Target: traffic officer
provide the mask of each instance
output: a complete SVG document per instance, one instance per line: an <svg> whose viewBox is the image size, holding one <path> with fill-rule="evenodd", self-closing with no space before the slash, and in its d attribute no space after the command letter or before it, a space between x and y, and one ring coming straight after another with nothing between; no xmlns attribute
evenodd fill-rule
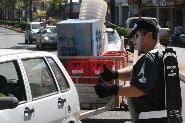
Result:
<svg viewBox="0 0 185 123"><path fill-rule="evenodd" d="M180 86L180 82L179 78L175 82L175 88L173 85L170 89L174 92L170 95L176 95L176 97L172 96L166 100L166 93L165 73L163 61L163 52L165 48L164 46L160 45L159 40L159 34L158 36L159 26L154 21L145 19L140 19L134 26L131 32L128 36L133 43L135 50L145 51L145 54L134 64L136 65L123 68L119 70L111 70L105 65L103 65L104 70L100 74L99 80L100 84L95 85L95 91L99 98L104 98L112 95L119 96L123 96L130 97L134 108L138 115L137 116L136 120L133 120L134 123L181 123L183 122L181 114L182 103ZM121 80L126 81L130 80L130 84L124 85L119 86L114 84L113 85L105 83L113 79L117 79Z"/></svg>

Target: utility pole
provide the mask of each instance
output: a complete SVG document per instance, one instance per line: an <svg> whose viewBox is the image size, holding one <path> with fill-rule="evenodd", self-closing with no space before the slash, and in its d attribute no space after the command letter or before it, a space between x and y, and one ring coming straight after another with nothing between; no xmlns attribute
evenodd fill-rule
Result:
<svg viewBox="0 0 185 123"><path fill-rule="evenodd" d="M29 19L31 23L32 21L32 0L30 0L30 8L29 6L30 14L30 19Z"/></svg>
<svg viewBox="0 0 185 123"><path fill-rule="evenodd" d="M69 19L73 19L73 4L72 0L70 0L70 10L69 15Z"/></svg>
<svg viewBox="0 0 185 123"><path fill-rule="evenodd" d="M140 21L142 14L142 0L138 0L138 4L139 14L138 12L139 19Z"/></svg>
<svg viewBox="0 0 185 123"><path fill-rule="evenodd" d="M110 7L111 19L110 18L111 22L111 23L115 24L115 0L110 0Z"/></svg>

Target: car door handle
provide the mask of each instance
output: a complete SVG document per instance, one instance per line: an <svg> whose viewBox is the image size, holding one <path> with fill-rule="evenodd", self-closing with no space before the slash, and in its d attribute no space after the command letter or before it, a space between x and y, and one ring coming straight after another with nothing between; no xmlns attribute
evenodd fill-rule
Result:
<svg viewBox="0 0 185 123"><path fill-rule="evenodd" d="M26 114L30 114L34 112L34 108L30 109L27 107L26 106L24 113Z"/></svg>
<svg viewBox="0 0 185 123"><path fill-rule="evenodd" d="M58 103L60 103L61 104L66 102L66 99L58 98Z"/></svg>

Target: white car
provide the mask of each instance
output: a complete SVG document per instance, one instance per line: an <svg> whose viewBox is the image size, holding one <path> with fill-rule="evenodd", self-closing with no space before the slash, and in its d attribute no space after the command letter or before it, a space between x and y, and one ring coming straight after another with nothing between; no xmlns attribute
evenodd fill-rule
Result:
<svg viewBox="0 0 185 123"><path fill-rule="evenodd" d="M78 94L75 86L72 80L60 61L57 56L51 53L43 52L27 52L27 53L14 50L0 50L0 96L0 123L80 123L79 117L80 115L80 107ZM20 53L14 53L18 51Z"/></svg>
<svg viewBox="0 0 185 123"><path fill-rule="evenodd" d="M106 32L108 36L108 51L120 51L121 45L121 40L116 30L111 28L106 28ZM125 49L124 50L125 52Z"/></svg>
<svg viewBox="0 0 185 123"><path fill-rule="evenodd" d="M25 33L25 43L28 43L28 40L30 44L31 43L34 41L36 41L36 39L37 33L42 26L41 25L42 22L29 22L26 28Z"/></svg>
<svg viewBox="0 0 185 123"><path fill-rule="evenodd" d="M57 44L57 39L56 26L46 26L42 28L37 32L36 43L36 47L39 48L39 46L42 50L44 47L45 46L55 46L56 48Z"/></svg>

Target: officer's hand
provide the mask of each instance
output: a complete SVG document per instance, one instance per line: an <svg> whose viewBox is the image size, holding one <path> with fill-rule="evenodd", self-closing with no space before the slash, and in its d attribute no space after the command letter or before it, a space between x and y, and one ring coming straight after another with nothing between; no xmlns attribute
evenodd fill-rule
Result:
<svg viewBox="0 0 185 123"><path fill-rule="evenodd" d="M99 98L103 98L113 95L117 96L118 90L118 85L110 85L105 82L105 80L104 82L100 76L98 79L98 81L101 83L94 86L96 94L97 94Z"/></svg>
<svg viewBox="0 0 185 123"><path fill-rule="evenodd" d="M101 76L103 80L107 82L107 81L111 81L113 79L117 79L119 75L117 70L111 70L105 65L107 64L103 64L103 68L105 69L100 72L100 76Z"/></svg>

